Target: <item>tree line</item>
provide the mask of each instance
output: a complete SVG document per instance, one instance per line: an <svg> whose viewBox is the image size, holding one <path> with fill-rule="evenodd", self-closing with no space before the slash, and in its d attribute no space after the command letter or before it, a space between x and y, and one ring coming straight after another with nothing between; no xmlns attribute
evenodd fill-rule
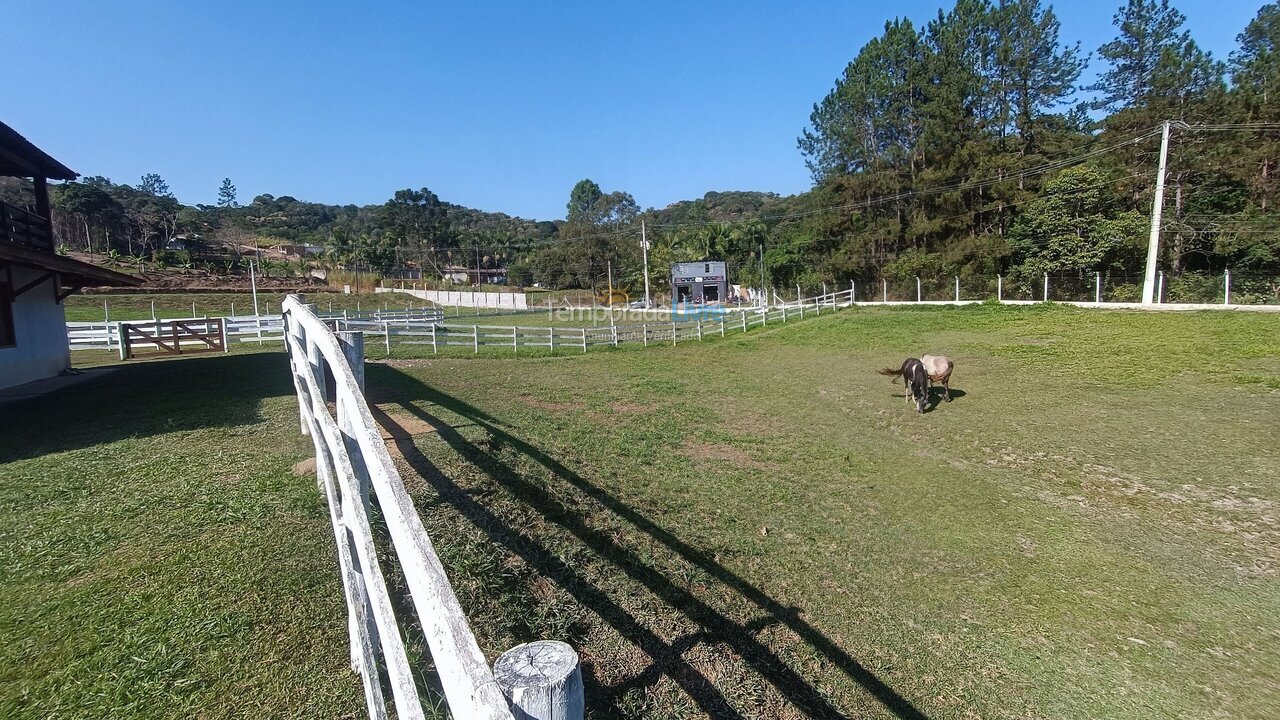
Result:
<svg viewBox="0 0 1280 720"><path fill-rule="evenodd" d="M1014 280L1054 274L1139 273L1144 260L1161 124L1173 120L1160 266L1171 272L1280 272L1280 217L1275 206L1280 114L1280 4L1262 5L1224 62L1201 48L1187 29L1185 17L1167 0L1126 0L1113 17L1117 35L1095 51L1104 68L1095 84L1079 85L1091 56L1080 43L1063 39L1054 10L1037 0L959 0L921 26L899 17L859 50L811 114L797 146L815 180L811 190L789 197L757 192L725 192L642 211L630 194L584 180L571 189L564 219L540 222L462 207L441 200L427 188L401 190L381 205L329 205L264 194L241 206L231 180L224 180L216 206L182 206L156 174L131 187L96 176L54 187L56 236L67 247L142 255L160 253L181 235L224 253L267 241L321 246L328 260L385 271L412 265L430 273L449 265L507 267L514 282L552 287L600 287L611 271L616 284L641 286L641 234L648 241L652 281L661 288L669 262L725 258L739 282L758 283L762 261L767 283L786 287L857 280L1002 274ZM0 198L18 198L20 188L0 183Z"/></svg>

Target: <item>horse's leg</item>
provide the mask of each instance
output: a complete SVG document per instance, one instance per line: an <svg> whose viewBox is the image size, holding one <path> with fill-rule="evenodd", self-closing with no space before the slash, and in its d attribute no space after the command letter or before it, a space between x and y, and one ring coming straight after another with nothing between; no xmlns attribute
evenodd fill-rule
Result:
<svg viewBox="0 0 1280 720"><path fill-rule="evenodd" d="M951 397L949 387L949 373L943 380L944 394L944 398L946 402L950 402L952 398Z"/></svg>

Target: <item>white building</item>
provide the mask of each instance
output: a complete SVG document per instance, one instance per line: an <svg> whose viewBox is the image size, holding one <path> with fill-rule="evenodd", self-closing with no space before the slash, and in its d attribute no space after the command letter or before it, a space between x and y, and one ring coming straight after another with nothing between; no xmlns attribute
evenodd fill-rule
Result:
<svg viewBox="0 0 1280 720"><path fill-rule="evenodd" d="M108 285L134 285L138 282L130 276L56 254L53 240L48 189L48 179L73 180L78 175L42 151L5 124L0 123L0 176L32 179L33 195L29 207L24 208L0 202L0 389L57 375L70 367L70 355L62 299L84 287Z"/></svg>

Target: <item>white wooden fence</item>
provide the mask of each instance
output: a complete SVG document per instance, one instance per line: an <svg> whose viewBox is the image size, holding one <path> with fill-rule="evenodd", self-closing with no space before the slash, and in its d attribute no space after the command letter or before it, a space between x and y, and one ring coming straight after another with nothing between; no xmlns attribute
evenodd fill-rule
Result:
<svg viewBox="0 0 1280 720"><path fill-rule="evenodd" d="M393 345L430 346L434 354L452 347L466 348L477 354L483 348L496 348L518 353L525 348L551 351L572 350L584 352L593 347L618 347L625 344L640 345L672 345L687 341L744 332L756 327L785 323L830 312L850 305L850 291L843 291L788 304L770 307L726 308L715 306L686 310L684 314L670 313L670 320L585 327L518 326L440 322L424 323L341 323L340 327L365 330L382 337L384 355L390 356Z"/></svg>
<svg viewBox="0 0 1280 720"><path fill-rule="evenodd" d="M348 624L352 668L361 675L370 718L388 718L388 708L379 679L379 667L385 668L396 718L413 720L425 716L387 582L381 569L371 527L370 508L376 502L415 609L452 717L482 720L509 720L515 717L471 631L448 578L379 433L364 398L363 335L357 332L335 334L298 296L289 296L283 304L284 336L298 399L303 431L312 437L316 455L317 481L327 498L349 617ZM563 646L572 657L578 720L582 717L581 684L575 653ZM523 705L517 705L517 714L524 718ZM523 645L502 657L522 652Z"/></svg>
<svg viewBox="0 0 1280 720"><path fill-rule="evenodd" d="M143 329L164 327L173 322L202 321L208 318L162 318L140 321L66 322L70 350L99 349L117 350L119 346L119 327L123 322ZM443 312L435 308L412 309L360 312L341 311L317 314L321 319L331 325L338 323L351 329L378 330L388 325L419 325L443 320ZM279 342L284 340L282 315L278 314L223 316L228 343L248 343Z"/></svg>

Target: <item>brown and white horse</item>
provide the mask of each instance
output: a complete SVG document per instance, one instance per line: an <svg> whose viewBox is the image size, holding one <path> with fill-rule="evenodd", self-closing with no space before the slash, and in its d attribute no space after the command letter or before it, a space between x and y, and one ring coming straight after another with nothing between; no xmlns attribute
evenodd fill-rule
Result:
<svg viewBox="0 0 1280 720"><path fill-rule="evenodd" d="M944 389L944 400L950 403L951 399L949 384L949 380L954 368L954 362L945 356L924 354L920 359L927 373L930 387L936 382L941 384Z"/></svg>

